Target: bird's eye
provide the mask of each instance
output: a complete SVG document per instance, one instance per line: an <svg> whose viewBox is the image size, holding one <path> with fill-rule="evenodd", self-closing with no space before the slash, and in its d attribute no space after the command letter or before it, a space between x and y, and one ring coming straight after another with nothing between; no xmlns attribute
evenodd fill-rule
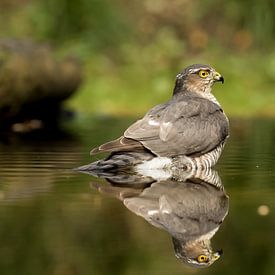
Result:
<svg viewBox="0 0 275 275"><path fill-rule="evenodd" d="M209 71L205 70L200 70L199 72L199 76L203 78L205 78L209 75Z"/></svg>
<svg viewBox="0 0 275 275"><path fill-rule="evenodd" d="M197 259L199 261L197 262L203 263L208 262L208 257L205 255L199 255Z"/></svg>

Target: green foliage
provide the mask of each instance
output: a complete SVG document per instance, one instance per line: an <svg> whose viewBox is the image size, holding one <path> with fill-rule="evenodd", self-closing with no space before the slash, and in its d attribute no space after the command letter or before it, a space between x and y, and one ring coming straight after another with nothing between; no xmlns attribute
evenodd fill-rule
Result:
<svg viewBox="0 0 275 275"><path fill-rule="evenodd" d="M40 5L36 6L36 11L33 15L33 20L36 27L35 32L40 35L53 41L62 42L72 39L86 40L82 43L86 43L98 48L103 47L113 47L115 44L124 39L123 33L127 32L127 25L118 6L113 4L108 0L80 0L76 1L64 0L57 1L53 0L47 1L40 1Z"/></svg>
<svg viewBox="0 0 275 275"><path fill-rule="evenodd" d="M78 110L118 115L125 113L131 114L142 113L152 106L169 98L172 89L175 76L183 67L192 63L209 63L224 75L226 82L224 86L215 88L217 97L223 105L227 113L234 115L275 115L275 110L271 103L275 98L273 87L275 80L274 45L275 41L275 5L273 0L262 1L252 0L239 1L235 0L226 1L212 0L203 1L197 0L192 1L138 0L78 0L39 0L23 1L15 0L8 2L1 0L0 5L1 11L0 24L6 26L0 30L1 36L29 37L35 40L50 41L56 48L60 55L70 52L82 60L86 70L86 79L78 94L67 103Z"/></svg>
<svg viewBox="0 0 275 275"><path fill-rule="evenodd" d="M230 55L224 56L219 53L215 56L215 52L202 56L189 59L186 57L186 61L182 62L185 58L180 59L176 64L170 64L167 60L171 60L168 56L166 60L163 54L163 67L156 65L149 49L143 49L143 59L141 55L139 60L135 60L132 64L126 64L117 66L108 58L97 58L96 68L93 63L87 64L86 71L86 80L78 94L67 103L72 107L87 112L99 113L116 115L127 114L137 114L141 115L154 105L166 101L171 95L174 83L175 75L184 67L190 63L203 62L212 64L225 78L225 85L215 84L213 91L227 113L232 116L271 116L275 114L274 104L275 100L275 95L273 91L273 87L275 82L275 64L272 60L273 55L267 55L263 58L261 55L251 54L245 57L242 55ZM157 53L162 51L162 49L158 49Z"/></svg>

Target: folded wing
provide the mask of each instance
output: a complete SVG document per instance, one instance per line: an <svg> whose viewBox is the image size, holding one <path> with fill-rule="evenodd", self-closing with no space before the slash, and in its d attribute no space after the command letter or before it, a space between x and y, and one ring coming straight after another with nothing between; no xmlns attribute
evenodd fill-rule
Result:
<svg viewBox="0 0 275 275"><path fill-rule="evenodd" d="M173 157L180 155L200 156L212 150L222 143L228 135L229 131L228 120L220 107L216 104L208 100L197 97L197 98L185 96L180 101L172 100L167 103L159 105L150 110L144 117L133 124L127 129L122 137L104 144L92 150L91 154L103 152L136 151L147 149L157 156Z"/></svg>
<svg viewBox="0 0 275 275"><path fill-rule="evenodd" d="M160 108L157 112L151 111L142 119L133 124L125 131L124 136L141 142L144 146L158 156L164 156L169 157L181 155L186 155L199 156L212 150L225 140L228 135L228 121L220 107L216 104L202 98L186 98L179 101L173 101L166 105L165 108Z"/></svg>

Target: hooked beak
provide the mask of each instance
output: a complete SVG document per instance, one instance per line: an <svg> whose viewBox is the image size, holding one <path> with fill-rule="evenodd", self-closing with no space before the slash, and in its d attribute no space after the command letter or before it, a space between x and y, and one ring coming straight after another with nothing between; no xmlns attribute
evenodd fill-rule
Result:
<svg viewBox="0 0 275 275"><path fill-rule="evenodd" d="M221 250L218 251L213 254L213 257L214 261L218 260L223 253L223 251Z"/></svg>
<svg viewBox="0 0 275 275"><path fill-rule="evenodd" d="M222 75L220 73L216 72L215 71L214 77L213 77L215 81L222 81L220 82L224 83L224 79Z"/></svg>

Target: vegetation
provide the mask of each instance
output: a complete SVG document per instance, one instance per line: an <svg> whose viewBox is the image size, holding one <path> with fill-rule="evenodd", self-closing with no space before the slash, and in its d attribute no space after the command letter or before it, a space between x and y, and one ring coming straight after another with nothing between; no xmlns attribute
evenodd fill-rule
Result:
<svg viewBox="0 0 275 275"><path fill-rule="evenodd" d="M171 93L175 76L184 66L193 63L209 63L224 75L226 81L224 87L215 87L216 94L226 111L231 115L250 116L268 116L275 115L273 86L275 82L275 53L274 49L275 19L275 5L273 1L239 1L235 0L227 1L209 0L205 1L151 0L140 1L136 0L129 1L123 0L81 0L77 1L63 0L44 0L14 1L0 0L1 14L0 23L6 27L0 30L0 36L27 37L40 41L49 41L61 56L70 52L81 59L85 68L86 79L76 96L69 101L68 105L79 111L117 115L126 114L141 114L152 106L167 99Z"/></svg>

